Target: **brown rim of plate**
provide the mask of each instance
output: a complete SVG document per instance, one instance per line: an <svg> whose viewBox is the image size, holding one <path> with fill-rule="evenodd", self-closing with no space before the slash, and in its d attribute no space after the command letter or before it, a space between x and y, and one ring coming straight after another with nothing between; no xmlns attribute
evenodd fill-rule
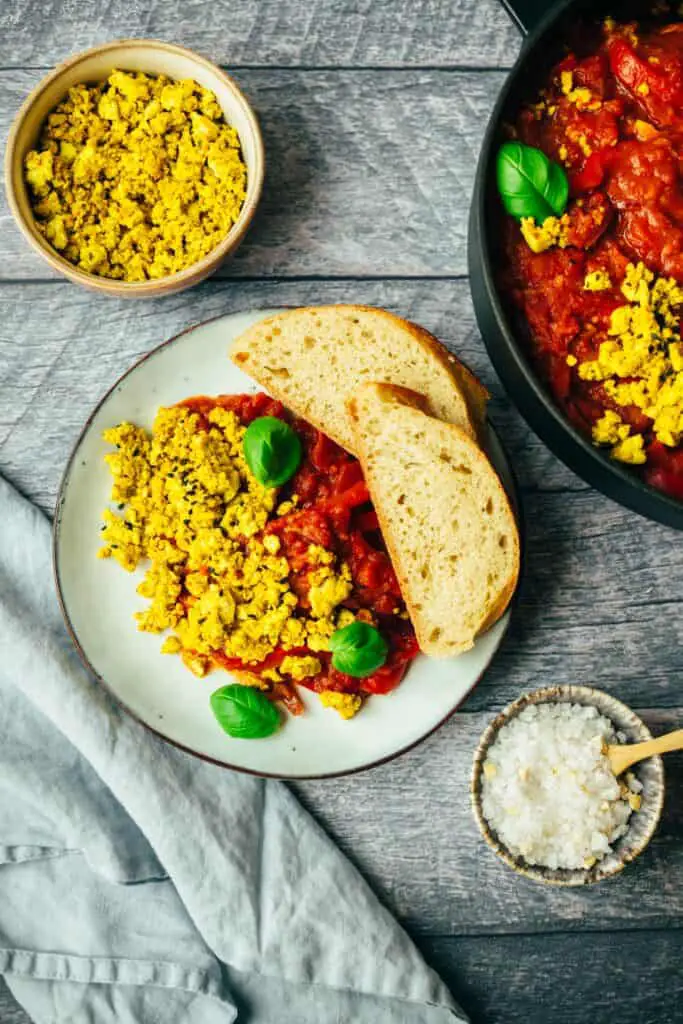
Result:
<svg viewBox="0 0 683 1024"><path fill-rule="evenodd" d="M653 738L649 728L629 706L605 691L582 685L567 684L543 688L524 694L508 705L491 721L481 736L474 757L470 783L470 794L473 813L485 842L505 863L517 873L533 881L561 887L576 887L595 883L618 874L642 853L649 843L658 826L664 805L665 783L662 756L654 755L642 763L652 765L656 776L655 783L654 803L647 807L649 814L644 833L632 847L623 852L617 848L628 839L629 831L616 842L614 851L589 869L554 869L526 863L523 858L515 855L500 841L485 817L481 805L481 776L486 756L500 729L526 708L534 704L547 703L575 703L593 707L610 720L617 731L623 731L621 722L616 719L617 714L627 723L626 728L637 729L640 734L638 741ZM600 866L611 858L615 858L609 869Z"/></svg>
<svg viewBox="0 0 683 1024"><path fill-rule="evenodd" d="M21 233L31 246L56 272L85 287L121 297L153 297L180 290L204 279L226 256L240 245L248 229L261 197L265 171L265 152L259 124L252 107L245 95L229 74L216 64L191 49L175 44L152 39L124 38L89 48L61 62L38 83L25 99L13 120L5 149L4 172L6 194L10 211ZM89 57L116 49L123 46L139 49L151 48L182 56L202 65L220 78L243 107L255 145L255 170L247 179L247 194L237 220L223 240L201 259L175 274L142 282L125 282L88 273L68 261L43 239L24 216L17 201L13 178L16 141L21 126L28 112L45 90L67 70Z"/></svg>
<svg viewBox="0 0 683 1024"><path fill-rule="evenodd" d="M74 629L63 597L57 553L65 490L81 444L99 410L126 377L148 360L192 331L229 316L241 313L259 312L259 310L234 310L230 313L219 314L186 328L154 348L135 361L108 389L91 411L72 448L59 484L52 529L52 563L57 597L67 631L84 666L104 688L112 700L143 727L169 744L205 762L224 768L262 778L281 779L288 781L309 781L337 778L356 774L383 765L414 749L441 728L463 704L482 679L509 630L510 614L499 644L471 686L459 701L433 726L421 736L392 753L353 768L331 772L282 776L277 774L244 767L203 754L169 737L139 716L116 694L88 658ZM506 455L506 461L511 483L512 498L517 516L520 539L520 571L516 588L505 614L512 613L518 600L523 569L525 526L517 477ZM494 431L501 449L505 451L498 434ZM264 315L272 310L263 310ZM276 307L280 309L297 307Z"/></svg>

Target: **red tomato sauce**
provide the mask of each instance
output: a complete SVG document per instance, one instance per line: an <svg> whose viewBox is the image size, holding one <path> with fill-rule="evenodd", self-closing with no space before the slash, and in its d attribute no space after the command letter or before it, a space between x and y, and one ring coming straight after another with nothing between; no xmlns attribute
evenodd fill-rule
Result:
<svg viewBox="0 0 683 1024"><path fill-rule="evenodd" d="M387 553L360 466L357 460L306 421L293 417L280 402L262 394L191 398L179 403L198 413L200 418L198 429L209 429L207 415L215 407L232 410L245 426L261 416L276 416L289 423L300 437L302 444L302 461L296 473L279 492L278 503L286 501L295 494L299 499L294 511L270 520L264 532L278 535L290 568L290 586L304 605L308 589L307 577L312 568L306 555L310 545L321 545L349 564L354 588L342 605L376 625L389 644L387 663L369 677L357 678L341 673L332 666L330 654L302 648L291 650L276 650L258 665L247 665L218 651L213 656L216 665L230 671L246 671L257 675L268 668L278 668L286 655L312 655L322 662L322 672L314 678L303 680L299 683L317 692L328 690L357 694L384 694L398 686L410 663L420 653L413 629L405 614L405 607L396 576ZM283 702L292 713L301 713L303 706L292 683L274 684L270 696Z"/></svg>
<svg viewBox="0 0 683 1024"><path fill-rule="evenodd" d="M540 149L567 170L570 186L568 246L534 254L524 240L518 224L507 216L502 225L501 290L528 326L529 354L556 401L574 425L587 434L608 408L618 413L634 433L643 434L647 462L637 469L651 485L683 500L683 449L663 446L651 433L652 422L636 407L620 407L605 394L601 382L582 380L566 358L573 355L579 363L595 358L606 335L612 311L626 302L619 290L628 264L642 262L655 273L683 283L683 23L654 27L609 24L588 32L552 71L537 103L523 108L514 125L513 136ZM562 89L561 72L571 72L573 89L587 88L596 102L586 105L575 101ZM613 287L604 291L584 291L584 276L597 270L608 272Z"/></svg>

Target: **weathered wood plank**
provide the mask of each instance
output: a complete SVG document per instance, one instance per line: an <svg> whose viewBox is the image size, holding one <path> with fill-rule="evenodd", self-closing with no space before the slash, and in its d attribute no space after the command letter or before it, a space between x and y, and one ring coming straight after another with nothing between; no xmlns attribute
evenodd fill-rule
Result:
<svg viewBox="0 0 683 1024"><path fill-rule="evenodd" d="M31 1024L30 1018L16 1002L1 976L0 978L0 1021L4 1024Z"/></svg>
<svg viewBox="0 0 683 1024"><path fill-rule="evenodd" d="M625 1024L680 1024L683 977L680 968L683 932L652 932L618 935L602 934L592 935L429 940L422 943L426 958L441 974L475 1024L605 1024L608 1020Z"/></svg>
<svg viewBox="0 0 683 1024"><path fill-rule="evenodd" d="M183 295L141 305L112 301L94 303L90 295L68 284L0 286L0 469L48 512L53 506L59 480L70 449L94 403L138 356L191 324L230 310L323 302L353 301L386 306L431 328L479 372L496 396L492 410L525 494L527 533L525 577L511 632L492 667L467 702L473 710L507 703L523 689L550 682L585 682L612 689L627 702L642 706L679 704L683 676L683 662L677 656L682 630L677 604L683 599L683 551L677 533L639 519L586 487L547 451L502 396L474 325L466 282L308 282L210 282Z"/></svg>
<svg viewBox="0 0 683 1024"><path fill-rule="evenodd" d="M134 3L129 0L47 0L6 0L0 7L0 66L49 66L80 50L111 39L140 36L166 40L195 48L221 65L308 66L368 66L416 65L506 67L513 61L519 47L520 37L497 0L442 0L309 0L240 0L226 5L206 0L156 0Z"/></svg>
<svg viewBox="0 0 683 1024"><path fill-rule="evenodd" d="M221 276L453 276L465 274L467 216L481 136L504 75L498 72L483 73L428 71L240 71L236 76L257 109L264 133L268 172L262 203L248 237L233 261L221 269ZM24 242L9 213L3 191L0 201L0 279L44 279L52 273ZM39 71L0 71L0 140L6 137L10 122L24 97L40 78Z"/></svg>
<svg viewBox="0 0 683 1024"><path fill-rule="evenodd" d="M231 309L325 301L357 301L386 306L426 324L470 362L494 392L493 417L503 433L523 489L528 528L526 577L512 628L501 652L460 713L410 755L358 778L294 788L369 879L379 894L418 937L427 957L452 988L477 1024L589 1024L612 1016L623 1024L675 1024L680 1018L682 815L673 798L683 782L683 758L667 759L668 798L661 829L649 850L621 878L584 892L561 892L525 883L498 862L480 840L469 809L466 782L474 746L493 710L527 689L549 682L585 681L611 690L645 712L656 732L681 724L678 604L683 600L683 557L676 533L644 522L590 491L544 449L501 396L473 322L466 280L358 280L364 277L456 277L465 273L466 217L478 146L487 116L504 76L496 70L461 73L454 69L509 67L520 40L496 0L310 0L240 0L228 5L199 0L153 0L142 5L121 0L10 0L0 6L0 139L24 95L52 63L92 43L126 35L152 35L194 46L235 72L261 117L269 160L268 182L258 220L239 256L221 275L242 280L213 282L182 296L143 305L98 302L66 284L0 286L0 469L48 510L69 450L91 406L135 357L192 323ZM16 233L0 194L0 278L41 279L47 274ZM0 1022L29 1024L0 980ZM264 275L281 278L338 276L355 280L243 280Z"/></svg>
<svg viewBox="0 0 683 1024"><path fill-rule="evenodd" d="M437 969L475 1024L590 1024L609 1019L625 1024L679 1024L682 987L680 967L683 939L681 932L648 931L620 934L617 942L612 934L459 938L422 938L420 945L429 963ZM0 1019L3 1024L31 1024L30 1019L16 1003L0 977Z"/></svg>
<svg viewBox="0 0 683 1024"><path fill-rule="evenodd" d="M659 830L647 851L619 877L581 890L565 890L528 881L514 873L486 847L471 812L468 783L474 750L492 712L457 714L422 745L397 760L358 776L330 782L297 783L293 788L369 881L373 888L411 932L447 935L574 931L683 926L683 891L679 883L683 866L683 848L679 841L683 822L683 810L676 796L683 781L683 756L668 755L666 767L669 796ZM657 734L681 725L683 708L641 712Z"/></svg>

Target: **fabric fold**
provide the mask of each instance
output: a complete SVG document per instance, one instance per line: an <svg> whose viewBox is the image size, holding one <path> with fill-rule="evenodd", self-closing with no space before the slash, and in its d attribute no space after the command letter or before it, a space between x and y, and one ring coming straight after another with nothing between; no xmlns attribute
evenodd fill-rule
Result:
<svg viewBox="0 0 683 1024"><path fill-rule="evenodd" d="M435 1024L462 1018L445 986L424 961L404 931L378 901L362 878L284 785L230 772L195 759L158 739L120 710L81 665L63 629L51 578L49 524L41 514L0 479L0 676L2 747L0 751L0 852L9 850L0 871L0 934L12 932L10 914L32 916L26 932L3 945L29 951L114 961L137 949L134 959L145 963L144 949L153 945L164 964L179 964L174 932L179 928L190 957L183 970L215 971L229 993L231 977L251 1009L250 1020L269 1020L267 1013L279 1005L279 1024L355 1020ZM63 985L93 989L93 1013L110 1014L115 996L102 990L129 984L114 980L64 978ZM31 887L49 883L55 887L50 920L41 923L29 908ZM58 892L71 892L81 908L78 928L67 929L72 948L59 945L58 934L70 912ZM8 979L29 1010L41 1000L7 967ZM154 983L142 981L121 1020L147 1020L135 1006ZM11 850L61 850L62 856L23 856ZM163 1004L164 1020L173 1021L176 1008ZM222 994L227 1012L233 1013L232 996ZM49 986L55 994L61 983L51 979ZM132 890L117 883L138 882ZM10 885L14 898L3 899Z"/></svg>

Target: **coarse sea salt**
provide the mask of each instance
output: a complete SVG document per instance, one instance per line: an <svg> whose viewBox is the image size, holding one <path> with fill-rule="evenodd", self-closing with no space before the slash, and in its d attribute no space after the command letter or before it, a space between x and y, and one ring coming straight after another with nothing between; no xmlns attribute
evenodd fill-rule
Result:
<svg viewBox="0 0 683 1024"><path fill-rule="evenodd" d="M640 805L642 786L631 772L622 783L616 778L603 751L604 744L624 741L624 737L616 732L611 722L591 706L558 702L532 704L502 727L488 750L482 773L481 809L490 826L510 852L532 865L541 865L554 869L574 869L589 868L611 851L613 843L627 831L630 816Z"/></svg>

